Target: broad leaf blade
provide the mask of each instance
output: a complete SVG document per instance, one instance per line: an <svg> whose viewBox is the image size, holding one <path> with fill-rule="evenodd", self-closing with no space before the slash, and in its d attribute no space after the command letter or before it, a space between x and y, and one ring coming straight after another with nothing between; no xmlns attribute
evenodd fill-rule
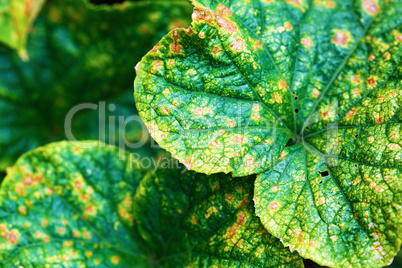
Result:
<svg viewBox="0 0 402 268"><path fill-rule="evenodd" d="M367 266L379 267L388 264L399 249L402 240L401 225L402 189L400 132L402 32L402 4L401 0L389 1L214 1L197 1L191 29L170 33L140 62L135 88L135 95L139 112L161 146L175 153L177 158L196 171L211 173L220 171L231 172L237 176L252 173L259 174L256 184L257 213L267 230L304 256L319 263L336 267ZM265 105L263 109L274 113L263 113L261 121L272 121L273 114L282 119L283 125L271 125L255 132L268 136L268 140L275 141L270 147L260 143L261 137L248 128L249 124L240 124L243 137L222 140L220 150L210 149L217 146L214 130L223 129L220 119L240 118L241 123L252 117L251 107L239 104L250 100L256 103L260 100L246 97L257 93ZM256 87L280 77L286 89L279 94L274 86ZM220 61L218 55L224 51L224 56L237 55ZM240 96L242 100L226 101L227 97ZM250 83L234 79L239 74ZM235 162L227 155L235 151ZM291 131L274 131L277 126ZM245 141L239 147L233 140ZM223 47L216 46L216 41L222 41ZM228 82L221 78L232 77ZM254 138L241 139L248 135Z"/></svg>
<svg viewBox="0 0 402 268"><path fill-rule="evenodd" d="M185 1L129 2L106 7L90 5L81 0L71 0L67 1L55 0L46 3L35 23L29 36L27 48L30 58L29 62L23 62L11 49L0 45L0 109L2 115L0 119L0 170L12 165L22 153L52 141L65 139L64 124L67 114L75 105L89 102L98 105L96 111L86 108L78 111L72 118L74 126L73 133L77 139L100 139L105 135L107 142L109 130L85 133L87 128L81 127L79 121L99 120L88 114L96 112L101 116L99 101L111 101L130 89L134 75L133 67L143 54L150 50L153 44L168 30L187 24L191 13L191 5ZM134 108L127 113L110 112L109 106L104 106L108 113L113 116L117 125L120 116L124 116L124 119L136 112ZM109 117L105 117L106 126L109 122ZM89 119L77 119L87 116ZM119 105L121 101L112 103ZM110 123L114 127L115 123Z"/></svg>
<svg viewBox="0 0 402 268"><path fill-rule="evenodd" d="M284 248L278 240L266 232L255 215L252 200L254 178L250 177L246 178L234 179L222 174L208 176L187 172L177 169L171 170L159 170L155 173L149 173L141 182L136 194L134 201L137 205L135 209L135 217L141 234L144 239L151 247L158 263L164 267L299 267L304 267L301 258L296 254L291 254L288 249Z"/></svg>
<svg viewBox="0 0 402 268"><path fill-rule="evenodd" d="M129 155L105 144L93 143L97 146L88 150L73 146L68 142L60 142L41 147L28 153L18 160L17 165L9 169L0 191L0 227L1 231L0 244L0 262L2 266L49 267L56 265L95 267L95 266L122 267L145 266L146 260L140 240L133 226L133 197L140 180L147 170L133 169Z"/></svg>
<svg viewBox="0 0 402 268"><path fill-rule="evenodd" d="M259 61L262 52L249 45L248 37L236 23L213 15L211 11L197 7L193 15L195 19L191 28L172 31L159 42L143 59L137 67L137 77L135 83L135 98L137 107L150 133L160 146L171 152L190 169L206 173L231 172L237 176L264 171L271 159L277 157L291 135L290 130L282 121L292 125L292 117L286 116L293 111L289 109L290 98L286 83L273 63ZM273 103L283 103L275 107Z"/></svg>
<svg viewBox="0 0 402 268"><path fill-rule="evenodd" d="M37 0L33 1L27 0L2 0L0 10L0 42L2 42L14 49L17 50L21 57L25 60L27 60L27 56L25 48L27 40L27 36L31 26L36 17L45 1L43 0Z"/></svg>

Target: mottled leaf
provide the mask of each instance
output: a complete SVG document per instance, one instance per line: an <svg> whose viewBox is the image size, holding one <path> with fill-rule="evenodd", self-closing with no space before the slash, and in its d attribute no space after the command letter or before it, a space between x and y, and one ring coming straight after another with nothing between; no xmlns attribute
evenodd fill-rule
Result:
<svg viewBox="0 0 402 268"><path fill-rule="evenodd" d="M108 115L104 123L108 126L117 124L120 115L125 119L136 112L134 107L122 113L109 110L109 103L119 107L122 102L132 101L132 95L125 99L119 96L130 90L134 76L134 66L140 59L166 31L178 26L187 24L192 10L191 5L187 1L127 2L118 5L106 6L87 5L84 0L53 0L46 3L34 24L30 33L27 48L30 60L24 63L11 49L0 45L0 109L1 113L0 124L0 170L12 165L19 155L27 151L49 142L65 139L64 126L66 115L75 105L88 102L98 105L96 111L87 107L73 114L73 134L76 138L85 139L93 138L108 141L109 128L99 133L81 123L91 121L97 123L98 119L93 113L101 114L99 101L107 101L106 112L114 117L116 123L110 122ZM142 129L137 127L136 133Z"/></svg>
<svg viewBox="0 0 402 268"><path fill-rule="evenodd" d="M285 0L219 1L202 0L194 2L193 22L191 28L174 30L162 39L143 59L138 66L135 88L137 107L150 133L161 146L171 152L190 169L204 173L231 172L236 176L258 173L255 192L256 212L267 230L305 258L310 258L321 264L336 267L380 267L388 264L399 250L402 240L402 159L401 118L402 92L402 1L353 0L325 1Z"/></svg>
<svg viewBox="0 0 402 268"><path fill-rule="evenodd" d="M15 166L9 169L0 191L0 267L146 267L146 257L143 246L134 225L133 210L133 198L139 182L147 171L137 168L137 164L126 153L119 151L114 147L106 147L102 144L90 149L82 149L67 142L61 142L44 146L28 153L19 159Z"/></svg>
<svg viewBox="0 0 402 268"><path fill-rule="evenodd" d="M279 240L267 233L255 214L252 200L254 178L250 177L233 179L226 175L221 174L208 176L189 172L184 172L180 169L162 169L154 173L150 173L141 181L134 199L135 206L134 213L140 233L151 249L151 253L154 257L154 263L166 267L303 267L302 259L296 254L283 247Z"/></svg>
<svg viewBox="0 0 402 268"><path fill-rule="evenodd" d="M33 21L34 21L40 10L45 1L46 0L1 0L0 5L0 42L4 43L10 47L18 51L23 60L27 60L27 56L25 48L27 40L27 36Z"/></svg>
<svg viewBox="0 0 402 268"><path fill-rule="evenodd" d="M275 238L268 234L255 215L252 200L254 178L232 179L223 174L210 176L186 172L171 159L160 165L156 173L142 167L143 159L135 159L127 153L98 142L93 142L95 147L88 149L77 147L68 142L58 142L41 147L26 154L18 160L15 166L10 168L0 191L0 266L5 267L147 267L153 266L166 267L280 267L303 267L302 259L295 253L291 253Z"/></svg>

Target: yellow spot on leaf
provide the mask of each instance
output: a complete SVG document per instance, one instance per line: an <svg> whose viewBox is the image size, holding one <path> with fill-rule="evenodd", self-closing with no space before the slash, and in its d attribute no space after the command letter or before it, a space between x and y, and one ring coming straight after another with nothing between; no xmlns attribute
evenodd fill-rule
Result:
<svg viewBox="0 0 402 268"><path fill-rule="evenodd" d="M312 94L314 98L318 98L320 96L320 92L316 89L314 89L312 93Z"/></svg>
<svg viewBox="0 0 402 268"><path fill-rule="evenodd" d="M182 46L176 43L174 43L170 45L170 48L173 53L178 54L181 52Z"/></svg>
<svg viewBox="0 0 402 268"><path fill-rule="evenodd" d="M247 159L246 162L246 166L250 167L253 166L253 159Z"/></svg>
<svg viewBox="0 0 402 268"><path fill-rule="evenodd" d="M288 21L287 20L284 24L285 29L289 31L291 31L293 28L292 24Z"/></svg>
<svg viewBox="0 0 402 268"><path fill-rule="evenodd" d="M216 147L218 145L218 141L217 140L213 140L210 142L210 146L212 147Z"/></svg>
<svg viewBox="0 0 402 268"><path fill-rule="evenodd" d="M294 233L296 237L300 237L298 236L302 233L301 232L299 229L295 229Z"/></svg>
<svg viewBox="0 0 402 268"><path fill-rule="evenodd" d="M243 49L244 43L243 39L239 38L237 38L235 42L235 43L232 44L231 47L234 51L242 51Z"/></svg>
<svg viewBox="0 0 402 268"><path fill-rule="evenodd" d="M221 51L219 47L218 46L214 46L214 48L212 52L215 56L216 55L220 53Z"/></svg>
<svg viewBox="0 0 402 268"><path fill-rule="evenodd" d="M194 113L199 116L202 116L203 114L203 109L201 108L196 108Z"/></svg>
<svg viewBox="0 0 402 268"><path fill-rule="evenodd" d="M338 30L334 30L334 37L330 41L336 45L343 46L341 47L346 47L347 45L351 40L351 36L350 32L346 31Z"/></svg>
<svg viewBox="0 0 402 268"><path fill-rule="evenodd" d="M399 150L401 149L400 145L399 145L395 143L390 143L392 144L388 144L389 149L394 150L392 151Z"/></svg>
<svg viewBox="0 0 402 268"><path fill-rule="evenodd" d="M336 5L335 2L329 0L325 2L325 6L329 8L335 8Z"/></svg>
<svg viewBox="0 0 402 268"><path fill-rule="evenodd" d="M111 262L115 265L116 265L120 262L120 258L117 256L112 256L111 258Z"/></svg>
<svg viewBox="0 0 402 268"><path fill-rule="evenodd" d="M371 87L375 87L377 83L376 84L376 80L374 76L372 76L367 79L367 84Z"/></svg>
<svg viewBox="0 0 402 268"><path fill-rule="evenodd" d="M285 31L285 27L280 26L280 27L277 28L277 30L280 34L281 33Z"/></svg>
<svg viewBox="0 0 402 268"><path fill-rule="evenodd" d="M27 214L27 210L25 206L20 206L18 209L19 213L22 215L26 215Z"/></svg>
<svg viewBox="0 0 402 268"><path fill-rule="evenodd" d="M282 100L280 96L278 95L280 94L274 93L273 97L274 101L278 103L282 103Z"/></svg>
<svg viewBox="0 0 402 268"><path fill-rule="evenodd" d="M373 0L363 0L363 10L367 12L368 14L372 15L376 15L379 11L379 7L377 1Z"/></svg>
<svg viewBox="0 0 402 268"><path fill-rule="evenodd" d="M356 109L352 108L354 109L352 109L347 113L346 118L348 119L352 118L355 113L356 113Z"/></svg>
<svg viewBox="0 0 402 268"><path fill-rule="evenodd" d="M313 43L311 39L309 38L302 38L301 40L301 44L307 47L311 47Z"/></svg>
<svg viewBox="0 0 402 268"><path fill-rule="evenodd" d="M92 237L90 233L89 232L85 232L84 231L83 236L85 239L90 239Z"/></svg>
<svg viewBox="0 0 402 268"><path fill-rule="evenodd" d="M91 251L85 251L85 254L87 258L91 258L93 256L93 252Z"/></svg>
<svg viewBox="0 0 402 268"><path fill-rule="evenodd" d="M235 135L234 136L234 141L237 143L241 144L245 142L245 140L243 136L241 135L237 135L239 134Z"/></svg>
<svg viewBox="0 0 402 268"><path fill-rule="evenodd" d="M271 202L269 205L269 209L272 210L276 210L280 207L279 206L277 202Z"/></svg>

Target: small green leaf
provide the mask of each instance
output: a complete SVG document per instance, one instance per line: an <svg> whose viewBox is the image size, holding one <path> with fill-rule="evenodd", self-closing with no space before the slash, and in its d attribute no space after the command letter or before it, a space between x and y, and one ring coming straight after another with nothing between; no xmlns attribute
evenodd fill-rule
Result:
<svg viewBox="0 0 402 268"><path fill-rule="evenodd" d="M25 48L26 47L27 37L28 33L33 22L37 16L45 0L2 0L0 8L0 42L4 43L10 47L18 51L22 59L27 60L27 56Z"/></svg>
<svg viewBox="0 0 402 268"><path fill-rule="evenodd" d="M159 264L165 267L303 267L302 259L296 254L291 254L280 242L266 231L255 214L252 200L254 178L250 177L234 179L222 174L208 176L176 169L172 170L160 170L156 173L150 173L141 181L134 199L135 206L134 211L140 233L152 250L152 254L155 255L155 264Z"/></svg>
<svg viewBox="0 0 402 268"><path fill-rule="evenodd" d="M256 211L266 229L293 250L298 250L302 257L309 258L321 264L336 267L366 266L377 267L387 265L400 248L402 240L402 165L402 98L402 1L352 0L313 1L301 0L285 0L219 1L201 0L194 2L193 22L191 28L174 30L164 37L139 63L135 83L135 97L140 114L154 139L190 169L204 173L231 172L236 176L258 174L255 191Z"/></svg>
<svg viewBox="0 0 402 268"><path fill-rule="evenodd" d="M0 192L0 267L53 267L58 264L67 267L138 267L146 264L146 257L143 253L143 246L134 225L133 210L133 197L139 183L148 170L133 169L134 161L125 153L101 143L92 149L82 149L67 142L60 142L37 148L20 158L14 167L8 169L8 174L3 183Z"/></svg>
<svg viewBox="0 0 402 268"><path fill-rule="evenodd" d="M131 90L134 73L133 67L161 36L170 29L188 24L192 8L188 1L165 1L151 2L147 1L129 2L105 7L86 4L83 0L53 0L47 2L35 22L30 33L27 48L30 60L24 63L10 48L0 45L0 108L1 112L0 123L0 170L10 166L22 153L50 142L66 139L64 125L67 113L76 105L89 102L98 105L96 111L91 108L83 108L73 115L73 135L78 139L102 139L102 135L109 143L109 130L114 130L117 136L118 130L108 128L109 124L114 127L118 122L120 115L126 119L137 111L133 108L122 112L112 112L109 103L119 107L133 98L132 95L125 99L119 96ZM98 131L96 127L90 128L79 122L100 122L95 113L101 116L100 101L108 101L108 105L104 107L108 115L105 119L106 126L105 131ZM114 117L115 123L109 122L109 115ZM137 125L136 132L143 129Z"/></svg>

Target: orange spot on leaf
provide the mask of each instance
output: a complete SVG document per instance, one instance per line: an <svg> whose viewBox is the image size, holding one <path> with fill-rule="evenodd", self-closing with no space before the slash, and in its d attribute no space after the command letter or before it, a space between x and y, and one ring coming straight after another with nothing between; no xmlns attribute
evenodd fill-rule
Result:
<svg viewBox="0 0 402 268"><path fill-rule="evenodd" d="M301 44L307 47L311 47L313 43L311 39L307 38L302 38L301 40Z"/></svg>
<svg viewBox="0 0 402 268"><path fill-rule="evenodd" d="M243 41L241 38L237 38L235 42L235 44L234 42L231 46L233 50L238 51L242 51L243 49L244 42Z"/></svg>
<svg viewBox="0 0 402 268"><path fill-rule="evenodd" d="M176 43L174 43L170 45L170 47L173 53L178 54L181 52L182 46Z"/></svg>
<svg viewBox="0 0 402 268"><path fill-rule="evenodd" d="M372 87L375 87L376 85L376 81L374 77L370 77L367 81L367 84Z"/></svg>
<svg viewBox="0 0 402 268"><path fill-rule="evenodd" d="M215 46L213 51L211 52L215 55L216 55L220 53L221 51L219 47L217 46Z"/></svg>
<svg viewBox="0 0 402 268"><path fill-rule="evenodd" d="M280 207L279 206L277 202L271 202L269 205L269 209L272 210L276 210Z"/></svg>
<svg viewBox="0 0 402 268"><path fill-rule="evenodd" d="M231 16L232 14L232 13L229 8L228 8L225 6L221 4L219 4L217 10L218 8L218 14L221 16Z"/></svg>
<svg viewBox="0 0 402 268"><path fill-rule="evenodd" d="M379 7L375 0L363 0L363 9L368 13L371 15L376 15L379 11Z"/></svg>

